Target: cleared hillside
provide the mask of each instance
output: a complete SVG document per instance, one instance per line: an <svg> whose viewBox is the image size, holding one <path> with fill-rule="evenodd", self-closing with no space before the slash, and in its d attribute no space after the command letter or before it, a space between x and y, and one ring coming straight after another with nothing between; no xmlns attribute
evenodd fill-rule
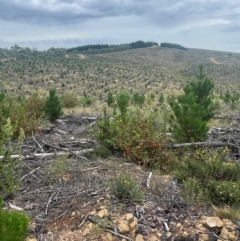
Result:
<svg viewBox="0 0 240 241"><path fill-rule="evenodd" d="M182 50L159 47L152 47L148 48L128 50L128 51L94 55L83 55L76 52L72 53L68 53L63 49L52 49L48 51L40 51L27 49L19 50L12 50L0 49L0 80L2 80L6 89L10 92L26 95L31 92L37 92L41 94L47 93L49 88L56 88L59 94L72 93L79 95L86 93L99 99L104 98L109 91L114 93L123 87L129 90L130 93L138 92L146 94L154 93L158 95L162 93L167 94L177 94L184 84L189 80L194 78L198 72L198 67L200 63L204 64L206 74L216 82L215 92L218 94L224 93L228 89L230 92L235 91L240 92L240 54L224 52L195 49Z"/></svg>

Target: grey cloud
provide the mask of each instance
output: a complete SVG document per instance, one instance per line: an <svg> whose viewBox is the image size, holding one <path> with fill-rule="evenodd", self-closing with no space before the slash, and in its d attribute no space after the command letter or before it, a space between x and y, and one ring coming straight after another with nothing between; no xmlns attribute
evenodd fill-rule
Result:
<svg viewBox="0 0 240 241"><path fill-rule="evenodd" d="M239 6L238 1L215 0L185 0L181 1L177 0L148 0L93 0L56 0L58 1L42 0L38 1L34 0L30 1L8 0L0 0L0 4L1 14L0 19L10 21L16 21L25 22L33 24L45 25L53 24L58 25L73 24L98 18L111 17L128 16L135 15L144 17L149 21L162 27L177 26L190 21L201 21L202 19L215 18L226 18L230 21L238 16Z"/></svg>
<svg viewBox="0 0 240 241"><path fill-rule="evenodd" d="M0 18L0 46L6 46L7 42L10 44L19 43L19 45L40 46L43 48L50 47L51 45L60 46L60 45L69 47L77 45L92 43L114 43L134 41L140 39L145 40L177 42L176 35L180 39L182 44L189 44L185 39L188 37L193 39L201 45L204 42L199 38L204 38L204 31L208 30L208 35L214 29L216 35L228 32L226 38L231 35L231 42L238 40L237 33L239 32L240 14L240 7L239 0L141 0L0 0L0 7L1 11ZM236 32L236 36L231 34ZM201 35L197 35L200 31Z"/></svg>

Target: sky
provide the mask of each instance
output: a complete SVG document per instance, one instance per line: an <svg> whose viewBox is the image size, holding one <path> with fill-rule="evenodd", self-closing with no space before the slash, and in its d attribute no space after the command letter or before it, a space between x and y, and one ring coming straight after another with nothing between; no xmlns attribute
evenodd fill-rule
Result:
<svg viewBox="0 0 240 241"><path fill-rule="evenodd" d="M240 0L119 0L0 0L0 48L9 48L15 44L24 47L37 48L40 50L46 50L52 47L57 48L67 48L91 44L117 44L134 42L138 40L159 42L157 43L166 42L180 44L185 47L234 52L240 52Z"/></svg>

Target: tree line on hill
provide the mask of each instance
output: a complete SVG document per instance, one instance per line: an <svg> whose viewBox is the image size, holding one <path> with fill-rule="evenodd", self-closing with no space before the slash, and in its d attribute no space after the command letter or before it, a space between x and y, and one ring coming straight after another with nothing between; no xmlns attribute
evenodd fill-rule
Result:
<svg viewBox="0 0 240 241"><path fill-rule="evenodd" d="M13 58L21 59L42 58L50 57L57 58L65 57L66 53L71 53L96 54L116 52L126 51L127 50L145 48L155 46L159 46L159 44L151 41L146 42L139 40L134 42L123 44L109 45L111 44L93 44L80 46L67 49L63 48L51 48L47 50L42 51L35 48L21 47L17 44L13 45L10 49L4 48L0 48L0 59ZM160 45L162 47L172 48L177 49L186 50L188 49L178 44L167 43L165 42Z"/></svg>
<svg viewBox="0 0 240 241"><path fill-rule="evenodd" d="M72 48L67 49L67 52L80 52L90 54L107 53L112 52L116 52L128 50L133 49L143 48L155 46L159 46L159 44L155 42L149 42L151 41L145 42L140 40L138 41L126 44L118 44L114 45L104 44L95 44L80 46Z"/></svg>
<svg viewBox="0 0 240 241"><path fill-rule="evenodd" d="M163 47L171 48L183 50L187 50L187 48L182 46L178 44L174 44L165 42L163 44L162 42L160 46Z"/></svg>

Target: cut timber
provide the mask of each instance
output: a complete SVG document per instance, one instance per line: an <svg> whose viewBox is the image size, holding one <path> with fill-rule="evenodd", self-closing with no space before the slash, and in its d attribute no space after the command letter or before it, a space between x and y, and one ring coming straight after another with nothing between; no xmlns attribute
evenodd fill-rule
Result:
<svg viewBox="0 0 240 241"><path fill-rule="evenodd" d="M84 150L68 152L64 152L48 153L38 153L31 155L11 155L10 158L15 159L19 158L24 159L28 159L41 158L45 158L54 156L67 155L65 154L71 155L72 153L75 154L79 155L82 154L86 153L93 152L93 149L86 149ZM2 160L4 157L5 156L0 156L0 160Z"/></svg>
<svg viewBox="0 0 240 241"><path fill-rule="evenodd" d="M213 147L224 147L229 145L229 143L223 142L194 142L192 143L187 143L173 144L169 144L168 143L167 148L174 148L172 149L176 148L191 147L191 146L194 147L206 147L204 146Z"/></svg>

